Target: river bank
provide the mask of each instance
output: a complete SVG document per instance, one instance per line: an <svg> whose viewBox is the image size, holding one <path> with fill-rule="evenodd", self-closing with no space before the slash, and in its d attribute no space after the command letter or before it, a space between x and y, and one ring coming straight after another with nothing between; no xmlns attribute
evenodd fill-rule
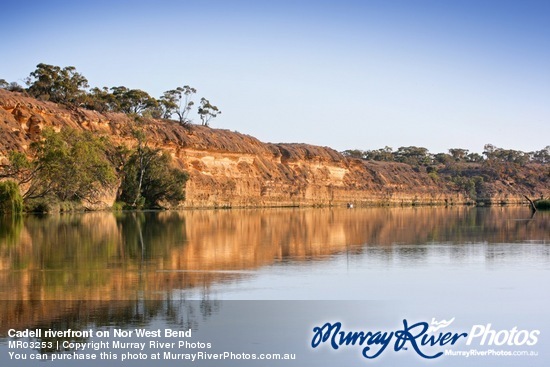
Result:
<svg viewBox="0 0 550 367"><path fill-rule="evenodd" d="M548 164L529 163L521 165L511 164L458 163L413 165L405 163L373 161L348 157L330 148L305 144L265 143L251 136L232 131L195 125L188 130L173 120L149 119L144 125L148 144L170 154L176 166L190 174L185 186L185 201L180 203L176 208L232 208L345 206L350 203L356 206L477 205L522 205L527 203L524 195L533 198L548 196ZM49 128L59 131L66 128L88 131L107 136L115 143L131 147L136 144L130 130L131 118L121 113L102 113L83 109L70 109L54 103L41 101L17 93L0 90L0 162L5 164L10 151L28 152L31 143L40 139L42 130ZM106 190L101 198L94 203L83 203L82 208L86 210L106 209L114 206L118 190Z"/></svg>

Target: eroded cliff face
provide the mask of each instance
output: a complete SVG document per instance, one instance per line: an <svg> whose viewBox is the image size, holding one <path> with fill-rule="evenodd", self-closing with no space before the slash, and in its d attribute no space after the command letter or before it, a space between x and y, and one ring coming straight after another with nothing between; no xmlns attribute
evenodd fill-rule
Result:
<svg viewBox="0 0 550 367"><path fill-rule="evenodd" d="M417 172L409 165L398 163L368 162L347 158L330 148L301 144L279 144L263 143L253 137L235 132L194 125L189 131L171 120L149 120L144 122L149 144L169 151L175 159L176 164L187 171L190 176L186 189L185 207L235 207L343 205L350 203L357 205L466 203L469 199L447 183L432 178L425 172ZM26 151L32 141L38 139L42 130L48 126L58 130L67 127L88 130L110 135L115 142L131 146L135 143L130 134L132 122L126 115L115 113L101 114L97 112L80 109L71 110L53 103L43 102L0 89L0 161L5 160L9 150ZM508 185L493 188L490 199L495 201L518 202L524 200L520 194L539 195L544 188L536 187L519 188ZM115 198L111 195L105 198L107 206Z"/></svg>

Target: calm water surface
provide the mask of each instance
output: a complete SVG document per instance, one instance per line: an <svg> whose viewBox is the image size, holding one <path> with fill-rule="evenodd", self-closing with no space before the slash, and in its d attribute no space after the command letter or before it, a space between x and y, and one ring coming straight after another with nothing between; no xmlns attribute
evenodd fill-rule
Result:
<svg viewBox="0 0 550 367"><path fill-rule="evenodd" d="M541 297L540 283L550 280L550 213L538 212L532 219L528 208L460 208L289 209L128 213L92 213L4 219L0 228L0 300L115 300L184 297L190 299L302 299L306 300L347 299L381 300L406 298L437 289L440 297Z"/></svg>
<svg viewBox="0 0 550 367"><path fill-rule="evenodd" d="M8 328L44 327L63 330L108 327L191 328L217 345L229 346L235 329L260 349L262 337L257 331L259 322L266 331L289 324L286 330L300 330L304 333L274 334L264 345L281 345L290 350L298 345L311 362L296 365L326 365L333 354L312 353L305 343L314 324L323 320L347 320L373 326L373 321L391 328L404 317L424 319L457 317L467 327L480 322L538 328L550 331L550 321L545 311L550 301L550 212L538 212L533 218L528 208L452 208L297 209L240 210L125 213L93 213L0 219L0 352L6 348L5 333ZM513 359L488 363L482 360L470 365L516 365ZM544 356L525 365L548 365L550 356ZM395 355L395 365L420 365ZM463 365L464 360L447 360L443 366ZM237 349L246 342L233 340ZM357 355L350 352L350 361L357 361ZM343 362L342 355L336 355L338 364ZM230 300L259 300L249 303Z"/></svg>

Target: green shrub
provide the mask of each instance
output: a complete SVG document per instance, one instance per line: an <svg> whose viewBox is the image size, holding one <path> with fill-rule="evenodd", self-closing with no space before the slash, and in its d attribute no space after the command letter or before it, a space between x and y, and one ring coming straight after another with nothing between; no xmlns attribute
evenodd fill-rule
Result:
<svg viewBox="0 0 550 367"><path fill-rule="evenodd" d="M0 213L13 214L20 214L23 210L23 200L17 183L12 181L4 181L0 183Z"/></svg>
<svg viewBox="0 0 550 367"><path fill-rule="evenodd" d="M162 202L166 202L175 205L185 199L185 186L188 176L185 172L172 166L171 158L169 154L161 152L158 150L145 147L138 150L132 154L125 164L123 171L124 176L121 185L121 191L118 200L127 204L125 209L159 208L163 207Z"/></svg>
<svg viewBox="0 0 550 367"><path fill-rule="evenodd" d="M118 201L114 202L112 207L111 208L112 211L121 211L125 209L125 205L127 205L123 202Z"/></svg>
<svg viewBox="0 0 550 367"><path fill-rule="evenodd" d="M25 200L25 206L24 211L31 213L46 213L59 212L60 209L58 200L50 196L43 197L30 199Z"/></svg>

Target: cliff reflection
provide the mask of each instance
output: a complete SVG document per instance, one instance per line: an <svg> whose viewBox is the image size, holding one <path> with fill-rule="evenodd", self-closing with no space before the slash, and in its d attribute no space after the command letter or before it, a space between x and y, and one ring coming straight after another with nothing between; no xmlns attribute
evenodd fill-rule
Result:
<svg viewBox="0 0 550 367"><path fill-rule="evenodd" d="M488 208L482 209L461 207L456 208L326 209L290 209L124 213L95 213L0 219L0 300L112 300L163 299L175 289L202 288L206 296L212 283L253 276L255 270L279 262L292 261L296 263L324 259L339 253L362 253L368 248L376 247L388 257L401 256L421 260L427 247L414 245L436 243L464 244L485 242L491 244L537 241L550 242L549 213L539 213L530 221L527 208ZM453 249L459 257L464 255L461 246Z"/></svg>

